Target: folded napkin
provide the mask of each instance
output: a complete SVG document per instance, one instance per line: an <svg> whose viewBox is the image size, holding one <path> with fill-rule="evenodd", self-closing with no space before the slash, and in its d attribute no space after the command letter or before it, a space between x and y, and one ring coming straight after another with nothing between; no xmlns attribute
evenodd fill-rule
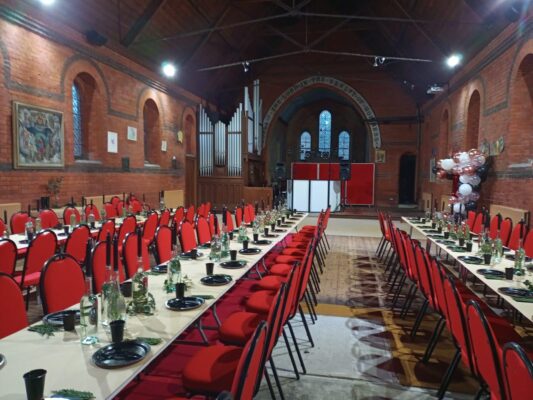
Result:
<svg viewBox="0 0 533 400"><path fill-rule="evenodd" d="M49 337L50 336L54 336L54 332L58 331L58 328L54 327L53 325L47 324L41 324L37 325L29 326L28 331L36 332L43 336Z"/></svg>

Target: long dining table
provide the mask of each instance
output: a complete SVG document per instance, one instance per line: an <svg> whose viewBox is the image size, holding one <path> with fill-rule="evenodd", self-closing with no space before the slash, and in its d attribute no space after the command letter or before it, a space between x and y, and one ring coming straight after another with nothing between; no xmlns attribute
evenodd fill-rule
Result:
<svg viewBox="0 0 533 400"><path fill-rule="evenodd" d="M96 399L109 399L116 395L187 329L195 324L204 313L210 309L242 278L271 250L283 242L289 234L302 223L307 214L300 214L285 223L289 226L278 228L284 232L275 233L276 237L268 237L271 243L263 246L255 245L250 241L250 247L260 248L261 253L253 255L245 255L238 253L238 260L243 260L248 263L241 269L227 269L222 267L218 261L215 265L214 274L226 274L232 276L232 281L226 286L206 286L201 283L201 279L206 276L205 262L209 262L209 250L198 249L203 255L194 260L181 260L181 270L192 282L192 287L187 289L186 296L213 296L200 307L190 311L175 311L168 309L164 304L176 294L166 292L164 285L167 274L156 275L149 273L148 288L156 300L156 312L152 315L142 315L126 316L125 340L147 337L162 339L160 344L151 346L150 350L144 359L133 365L115 369L104 369L96 366L92 360L93 353L112 342L110 332L100 326L98 333L99 343L92 345L81 345L80 340L80 330L78 325L75 331L66 331L60 329L52 336L46 337L34 332L24 329L0 340L0 352L5 358L5 364L0 370L0 400L14 400L26 398L23 374L31 370L41 368L46 370L45 396L56 390L71 388L77 390L92 392ZM242 250L242 244L237 241L236 236L230 243L230 250ZM80 305L72 305L73 310ZM262 234L259 239L265 239Z"/></svg>
<svg viewBox="0 0 533 400"><path fill-rule="evenodd" d="M515 252L511 250L505 251L504 255L499 263L492 262L490 265L469 263L463 260L461 256L478 256L479 250L478 240L474 240L471 252L462 251L458 252L448 247L453 245L457 246L457 241L450 239L446 239L435 232L429 233L426 231L433 230L430 223L423 224L415 219L406 217L402 217L402 221L410 227L410 233L416 232L424 237L427 241L427 248L430 249L432 245L446 254L458 264L459 268L459 275L461 279L466 280L470 274L480 281L512 307L530 321L533 321L533 298L517 300L515 296L508 295L501 292L502 289L511 287L521 289L527 289L522 280L528 279L533 282L533 276L530 270L526 268L526 274L520 282L516 278L513 280L507 280L504 276L500 278L493 275L488 276L478 271L484 269L489 269L499 271L504 274L506 268L514 267L514 261L505 256L514 257ZM455 242L454 245L450 242Z"/></svg>

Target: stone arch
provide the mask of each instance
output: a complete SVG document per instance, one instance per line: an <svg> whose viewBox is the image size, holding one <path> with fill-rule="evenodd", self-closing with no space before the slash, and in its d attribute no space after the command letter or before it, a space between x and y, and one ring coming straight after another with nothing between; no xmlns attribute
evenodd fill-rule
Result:
<svg viewBox="0 0 533 400"><path fill-rule="evenodd" d="M181 124L183 133L184 133L185 151L186 154L196 156L196 135L197 131L196 122L196 115L195 110L191 107L188 106L184 108L182 115L182 120Z"/></svg>
<svg viewBox="0 0 533 400"><path fill-rule="evenodd" d="M466 128L464 144L464 149L467 150L478 147L479 139L479 132L481 113L481 97L479 92L476 88L469 97L466 120Z"/></svg>
<svg viewBox="0 0 533 400"><path fill-rule="evenodd" d="M162 126L159 108L156 103L152 98L147 98L143 105L142 116L143 125L142 123L142 131L144 154L144 162L150 164L159 164L161 159L160 155L161 131Z"/></svg>
<svg viewBox="0 0 533 400"><path fill-rule="evenodd" d="M354 103L366 120L374 121L376 117L374 111L364 97L351 86L337 79L331 77L317 76L312 76L298 82L284 91L273 103L265 115L263 122L263 127L265 134L263 140L263 147L269 135L269 129L272 122L286 103L296 96L307 90L318 86L322 86L333 90L348 98ZM373 146L375 148L381 148L381 136L378 122L368 122L368 129L371 133Z"/></svg>

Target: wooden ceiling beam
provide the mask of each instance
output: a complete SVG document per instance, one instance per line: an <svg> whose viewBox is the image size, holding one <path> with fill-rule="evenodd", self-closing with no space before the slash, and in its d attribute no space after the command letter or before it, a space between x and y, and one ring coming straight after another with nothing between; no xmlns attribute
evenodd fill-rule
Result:
<svg viewBox="0 0 533 400"><path fill-rule="evenodd" d="M126 47L129 47L141 33L155 14L164 4L167 0L151 0L147 7L145 8L143 12L133 24L129 31L126 34L120 41L121 44Z"/></svg>
<svg viewBox="0 0 533 400"><path fill-rule="evenodd" d="M307 46L310 50L311 49L320 43L324 40L329 36L345 25L351 21L350 19L346 19L339 22L316 39Z"/></svg>

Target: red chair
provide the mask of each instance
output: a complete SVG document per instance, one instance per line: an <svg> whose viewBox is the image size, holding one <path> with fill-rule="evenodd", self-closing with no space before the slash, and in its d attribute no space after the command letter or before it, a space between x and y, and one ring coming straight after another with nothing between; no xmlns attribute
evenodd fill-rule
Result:
<svg viewBox="0 0 533 400"><path fill-rule="evenodd" d="M207 219L209 223L209 228L211 235L212 236L214 236L216 234L220 234L219 229L218 219L214 213L210 213L209 215L208 213Z"/></svg>
<svg viewBox="0 0 533 400"><path fill-rule="evenodd" d="M480 213L477 213L473 226L471 230L473 233L478 234L482 233L483 229L483 221L485 214L482 212L478 212Z"/></svg>
<svg viewBox="0 0 533 400"><path fill-rule="evenodd" d="M183 371L183 387L192 394L202 394L210 396L215 396L222 391L229 390L235 399L246 400L251 400L260 381L264 365L262 361L267 337L267 327L265 322L259 324L253 335L244 348L233 346L215 345L203 348L195 354L187 363Z"/></svg>
<svg viewBox="0 0 533 400"><path fill-rule="evenodd" d="M111 203L115 209L116 209L119 202L122 201L119 196L113 196L110 201L110 205Z"/></svg>
<svg viewBox="0 0 533 400"><path fill-rule="evenodd" d="M206 206L203 202L198 208L196 214L198 218L198 216L206 218L207 217Z"/></svg>
<svg viewBox="0 0 533 400"><path fill-rule="evenodd" d="M148 217L144 223L142 232L143 240L148 248L153 243L156 230L158 226L158 217L157 213L153 212L148 215Z"/></svg>
<svg viewBox="0 0 533 400"><path fill-rule="evenodd" d="M501 214L496 214L491 220L490 225L490 229L489 234L490 238L494 240L498 234L498 224L499 226L499 236L504 246L507 246L510 236L512 228L512 221L510 218L502 219Z"/></svg>
<svg viewBox="0 0 533 400"><path fill-rule="evenodd" d="M119 252L121 252L123 243L127 234L134 232L136 230L137 224L135 217L131 216L127 217L123 220L122 224L119 229L118 236L118 240Z"/></svg>
<svg viewBox="0 0 533 400"><path fill-rule="evenodd" d="M188 252L193 249L194 249L198 246L193 226L189 221L185 220L181 222L181 223L178 229L178 236L180 243L182 253L183 252Z"/></svg>
<svg viewBox="0 0 533 400"><path fill-rule="evenodd" d="M206 216L211 212L211 208L212 206L211 201L210 203L209 201L205 203L205 216Z"/></svg>
<svg viewBox="0 0 533 400"><path fill-rule="evenodd" d="M126 235L123 243L122 250L122 257L124 264L127 279L131 279L137 271L139 267L138 262L138 234L135 232L131 232ZM142 258L143 270L146 271L150 269L150 263L148 251L147 247L141 239L141 250Z"/></svg>
<svg viewBox="0 0 533 400"><path fill-rule="evenodd" d="M171 214L169 209L166 209L162 211L160 216L159 219L159 226L169 226L170 222L170 218Z"/></svg>
<svg viewBox="0 0 533 400"><path fill-rule="evenodd" d="M51 258L55 253L57 245L57 238L55 232L48 230L44 230L36 235L29 245L27 251L24 262L23 270L21 275L15 277L15 281L20 285L21 290L27 289L26 303L28 304L29 298L29 291L30 287L38 285L41 277L41 271L47 260Z"/></svg>
<svg viewBox="0 0 533 400"><path fill-rule="evenodd" d="M506 320L493 314L487 306L483 311L480 305L476 300L469 300L467 304L467 322L470 335L472 350L479 376L486 384L490 392L491 399L506 399L502 367L503 353L503 348L504 344L510 341L519 341L520 337L518 335ZM490 312L489 316L485 315Z"/></svg>
<svg viewBox="0 0 533 400"><path fill-rule="evenodd" d="M533 363L526 352L518 343L511 342L504 345L503 361L504 383L505 383L507 398L511 400L525 400L531 398L533 391Z"/></svg>
<svg viewBox="0 0 533 400"><path fill-rule="evenodd" d="M100 228L97 238L97 242L104 241L105 241L108 233L113 237L115 233L115 222L111 219L109 219L104 222Z"/></svg>
<svg viewBox="0 0 533 400"><path fill-rule="evenodd" d="M253 209L253 206L249 204L248 204L244 206L243 218L245 223L248 224L250 224L253 220L251 216L251 209Z"/></svg>
<svg viewBox="0 0 533 400"><path fill-rule="evenodd" d="M161 226L157 228L155 235L155 255L156 263L159 264L166 262L170 260L172 256L172 237L173 231L167 226Z"/></svg>
<svg viewBox="0 0 533 400"><path fill-rule="evenodd" d="M89 215L92 213L94 215L95 221L97 221L101 220L100 212L99 211L97 207L92 204L87 204L84 210L87 222L89 219Z"/></svg>
<svg viewBox="0 0 533 400"><path fill-rule="evenodd" d="M473 229L476 218L476 213L477 212L469 210L467 214L467 218L466 223L471 231Z"/></svg>
<svg viewBox="0 0 533 400"><path fill-rule="evenodd" d="M139 214L143 210L143 206L141 202L135 199L132 199L130 202L130 207L131 211L135 214Z"/></svg>
<svg viewBox="0 0 533 400"><path fill-rule="evenodd" d="M239 228L243 222L243 209L240 207L236 207L234 214L235 216L235 224L237 228Z"/></svg>
<svg viewBox="0 0 533 400"><path fill-rule="evenodd" d="M119 216L115 205L111 203L105 203L104 205L104 209L106 216L106 218L115 218Z"/></svg>
<svg viewBox="0 0 533 400"><path fill-rule="evenodd" d="M212 235L208 221L204 217L200 216L198 216L196 220L197 243L201 245L208 243L210 243L212 236Z"/></svg>
<svg viewBox="0 0 533 400"><path fill-rule="evenodd" d="M17 247L14 241L7 239L0 239L0 272L10 275L10 276L14 276L17 257Z"/></svg>
<svg viewBox="0 0 533 400"><path fill-rule="evenodd" d="M39 217L41 220L41 227L44 229L54 228L60 225L60 223L56 213L53 210L49 209L44 209L39 211Z"/></svg>
<svg viewBox="0 0 533 400"><path fill-rule="evenodd" d="M177 227L179 224L184 219L185 215L185 211L183 206L181 206L176 209L176 210L173 217L174 223Z"/></svg>
<svg viewBox="0 0 533 400"><path fill-rule="evenodd" d="M114 264L113 256L114 257L113 251L111 251L110 256L110 268L108 271L106 264L106 240L98 242L92 250L90 259L91 261L91 267L93 279L93 285L95 293L100 293L102 289L102 286L109 277L108 275L110 271ZM125 280L125 274L124 269L119 267L119 281L122 282Z"/></svg>
<svg viewBox="0 0 533 400"><path fill-rule="evenodd" d="M227 232L232 232L235 228L234 224L233 219L232 213L227 209L224 211L225 215L225 222Z"/></svg>
<svg viewBox="0 0 533 400"><path fill-rule="evenodd" d="M80 225L75 228L69 235L66 242L64 249L64 253L71 255L81 266L84 264L86 256L86 249L87 243L90 237L90 232L89 228L85 225Z"/></svg>
<svg viewBox="0 0 533 400"><path fill-rule="evenodd" d="M12 215L10 221L10 226L11 234L24 234L25 232L25 226L29 219L30 220L31 220L34 225L34 221L33 218L29 216L30 215L26 212L18 212L13 214Z"/></svg>
<svg viewBox="0 0 533 400"><path fill-rule="evenodd" d="M125 208L127 213L128 211L128 209L126 204L121 200L117 202L115 206L118 218L124 215L124 210Z"/></svg>
<svg viewBox="0 0 533 400"><path fill-rule="evenodd" d="M24 300L19 287L12 277L6 274L0 272L0 339L1 339L27 327L28 323L25 309Z"/></svg>
<svg viewBox="0 0 533 400"><path fill-rule="evenodd" d="M3 220L0 217L0 236L3 236L5 231L6 226Z"/></svg>
<svg viewBox="0 0 533 400"><path fill-rule="evenodd" d="M531 229L530 229L525 238L524 243L524 250L526 254L526 256L531 257L533 257L533 228Z"/></svg>
<svg viewBox="0 0 533 400"><path fill-rule="evenodd" d="M192 205L190 205L187 210L185 214L185 219L192 224L193 222L194 224L195 214L195 207Z"/></svg>
<svg viewBox="0 0 533 400"><path fill-rule="evenodd" d="M56 254L47 261L43 269L40 284L40 294L43 306L43 311L45 315L49 313L60 311L78 303L85 292L85 280L83 272L80 266L74 258L67 254Z"/></svg>
<svg viewBox="0 0 533 400"><path fill-rule="evenodd" d="M513 250L517 250L520 246L521 242L521 238L525 238L527 230L527 228L524 222L520 221L512 230L507 246L508 247ZM519 232L522 231L522 233Z"/></svg>
<svg viewBox="0 0 533 400"><path fill-rule="evenodd" d="M63 212L63 216L64 224L66 225L70 225L70 221L71 215L75 215L76 224L80 224L81 216L77 208L68 206L70 207L65 208Z"/></svg>

